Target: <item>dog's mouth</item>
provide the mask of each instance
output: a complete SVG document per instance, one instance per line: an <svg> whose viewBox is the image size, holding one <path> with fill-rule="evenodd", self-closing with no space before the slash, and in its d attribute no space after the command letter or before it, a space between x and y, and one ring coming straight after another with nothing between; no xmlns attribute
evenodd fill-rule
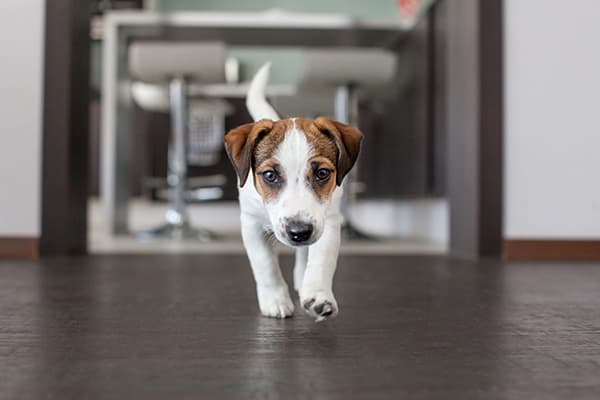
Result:
<svg viewBox="0 0 600 400"><path fill-rule="evenodd" d="M314 239L310 239L305 241L300 242L288 239L286 239L284 243L285 244L292 247L302 247L309 246L313 244L318 240Z"/></svg>
<svg viewBox="0 0 600 400"><path fill-rule="evenodd" d="M274 235L276 239L285 245L296 248L301 247L309 246L315 243L319 239L315 236L305 239L301 239L297 237L291 237L285 232L278 232Z"/></svg>

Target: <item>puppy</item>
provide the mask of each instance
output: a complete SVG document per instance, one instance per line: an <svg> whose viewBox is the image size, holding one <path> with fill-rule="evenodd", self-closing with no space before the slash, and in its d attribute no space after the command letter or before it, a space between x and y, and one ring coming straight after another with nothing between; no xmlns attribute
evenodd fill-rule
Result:
<svg viewBox="0 0 600 400"><path fill-rule="evenodd" d="M358 129L324 117L309 120L300 118L280 119L265 98L265 92L270 64L260 69L250 85L247 98L247 106L255 122L243 125L228 132L225 138L226 150L238 176L243 241L255 279L259 308L266 317L285 318L293 315L294 305L279 266L273 238L296 249L294 272L294 287L298 291L302 307L318 321L338 315L339 307L332 291L332 282L338 258L342 218L340 208L344 178L352 168L358 156L363 135Z"/></svg>

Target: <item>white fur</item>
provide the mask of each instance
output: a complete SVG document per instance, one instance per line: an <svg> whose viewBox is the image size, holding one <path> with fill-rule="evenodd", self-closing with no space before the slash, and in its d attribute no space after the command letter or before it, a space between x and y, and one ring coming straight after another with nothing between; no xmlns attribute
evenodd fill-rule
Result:
<svg viewBox="0 0 600 400"><path fill-rule="evenodd" d="M297 247L294 271L294 286L300 296L300 301L308 313L319 320L325 318L316 311L328 303L331 308L331 318L338 314L338 306L332 291L332 282L339 250L341 221L340 206L342 188L337 187L329 200L321 203L306 181L308 161L313 153L304 133L295 127L295 122L278 147L274 155L283 171L286 183L281 193L273 200L265 202L256 190L254 183L254 175L251 173L245 185L239 189L243 241L250 261L257 287L258 302L262 315L281 318L293 315L294 305L289 294L288 287L280 271L276 249L270 237L271 232L280 241L289 246L293 246L285 231L285 221L290 218L300 218L314 225L313 235L308 246ZM250 86L247 103L252 116L256 120L274 115L278 118L275 112L265 99L264 90L268 76L268 64L258 72Z"/></svg>
<svg viewBox="0 0 600 400"><path fill-rule="evenodd" d="M265 64L258 70L250 84L247 95L246 104L248 110L254 121L257 121L264 118L274 120L280 119L278 115L271 105L266 101L266 89L268 82L270 72L271 62Z"/></svg>

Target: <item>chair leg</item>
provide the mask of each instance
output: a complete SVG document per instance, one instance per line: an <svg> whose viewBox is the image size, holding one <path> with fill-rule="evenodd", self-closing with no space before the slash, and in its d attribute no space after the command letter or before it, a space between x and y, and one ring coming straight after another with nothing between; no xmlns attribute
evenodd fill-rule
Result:
<svg viewBox="0 0 600 400"><path fill-rule="evenodd" d="M204 241L208 241L214 238L213 234L207 230L191 227L186 202L187 162L187 149L189 144L187 88L184 78L175 78L170 82L169 89L171 116L171 137L168 152L168 167L167 182L169 189L169 202L166 214L166 224L139 234L137 238L144 239L164 238L181 239L194 239Z"/></svg>
<svg viewBox="0 0 600 400"><path fill-rule="evenodd" d="M353 187L353 184L356 179L356 174L358 161L352 170L346 177L345 188L341 203L341 211L344 218L344 222L342 228L342 238L349 240L370 240L375 238L363 232L353 224L351 216L351 210L356 202L356 192ZM349 85L342 85L337 88L334 101L334 114L335 119L343 123L358 127L358 98L356 89Z"/></svg>
<svg viewBox="0 0 600 400"><path fill-rule="evenodd" d="M168 151L168 174L167 179L168 185L171 190L169 208L166 215L167 222L176 225L189 225L189 217L185 203L185 190L187 174L187 147L188 143L187 132L187 96L185 82L183 79L177 78L171 81L169 88L169 94L171 109L171 138Z"/></svg>

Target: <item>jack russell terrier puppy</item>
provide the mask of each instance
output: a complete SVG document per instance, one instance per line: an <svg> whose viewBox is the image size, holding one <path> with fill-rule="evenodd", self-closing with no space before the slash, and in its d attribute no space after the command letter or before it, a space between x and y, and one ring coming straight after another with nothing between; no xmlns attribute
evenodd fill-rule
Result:
<svg viewBox="0 0 600 400"><path fill-rule="evenodd" d="M344 178L353 166L358 156L363 135L358 129L325 117L310 120L298 118L281 119L264 97L271 64L267 64L258 71L250 85L246 105L255 122L243 125L228 132L225 138L226 150L238 176L242 234L244 244L256 282L258 302L262 314L268 317L283 318L293 316L294 305L279 266L273 237L286 245L296 248L294 272L294 287L298 291L302 307L318 321L337 315L339 309L332 290L332 282L338 257L342 219L340 208Z"/></svg>

